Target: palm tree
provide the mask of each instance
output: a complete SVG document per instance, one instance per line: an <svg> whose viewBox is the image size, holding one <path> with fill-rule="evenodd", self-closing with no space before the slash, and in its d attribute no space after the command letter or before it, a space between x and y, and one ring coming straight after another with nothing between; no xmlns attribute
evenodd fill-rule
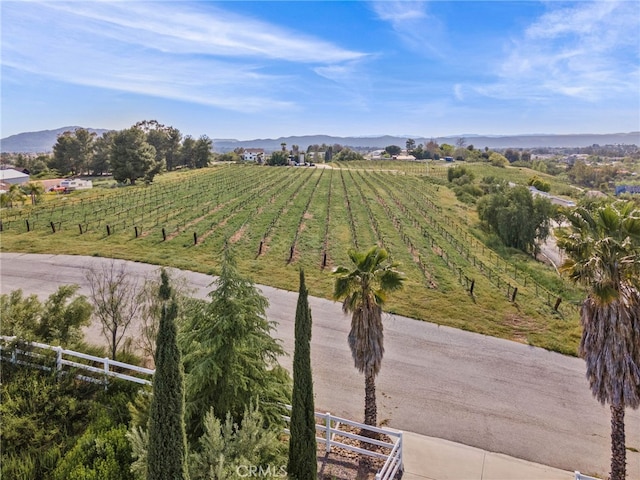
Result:
<svg viewBox="0 0 640 480"><path fill-rule="evenodd" d="M32 205L36 205L39 201L40 197L44 192L44 188L41 182L30 182L23 186L24 193L30 196Z"/></svg>
<svg viewBox="0 0 640 480"><path fill-rule="evenodd" d="M609 403L611 412L611 480L623 480L626 476L626 462L624 422L625 407L636 409L640 406L640 210L630 202L617 202L613 204L592 208L579 207L567 214L571 227L558 233L558 245L566 251L568 258L561 267L573 281L586 286L587 296L581 307L582 337L578 352L586 361L586 374L593 394L601 404Z"/></svg>
<svg viewBox="0 0 640 480"><path fill-rule="evenodd" d="M351 270L346 267L338 267L333 271L336 278L333 296L335 300L343 300L343 312L352 314L351 325L348 340L356 368L365 375L365 399L364 424L373 426L377 425L377 411L375 391L375 377L379 373L384 352L383 341L382 308L389 293L403 287L404 275L396 269L397 265L389 261L389 255L385 249L375 246L361 253L352 249L348 254L355 268ZM369 433L363 432L363 435L373 436Z"/></svg>
<svg viewBox="0 0 640 480"><path fill-rule="evenodd" d="M4 207L13 208L17 202L24 204L25 199L25 195L21 191L20 185L16 184L12 184L7 192L0 194L0 206Z"/></svg>

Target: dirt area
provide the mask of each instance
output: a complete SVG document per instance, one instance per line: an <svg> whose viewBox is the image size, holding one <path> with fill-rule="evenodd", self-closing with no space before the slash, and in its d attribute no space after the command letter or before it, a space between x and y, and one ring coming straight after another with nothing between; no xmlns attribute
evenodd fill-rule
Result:
<svg viewBox="0 0 640 480"><path fill-rule="evenodd" d="M242 227L231 236L230 241L233 245L233 243L237 243L243 236L245 231L246 231L247 227L248 226L244 225Z"/></svg>
<svg viewBox="0 0 640 480"><path fill-rule="evenodd" d="M333 445L329 453L326 452L324 442L318 442L318 480L351 480L356 479L358 475L359 459L359 454L350 450L334 446ZM384 466L384 459L370 458L371 464L366 479L369 480L374 480L376 473ZM335 440L348 445L360 446L359 441L347 437L343 437L337 434ZM359 434L359 429L346 425L340 425L338 429L351 433ZM374 447L376 452L386 454L390 453L390 449L382 447ZM379 440L391 443L391 439L386 436L382 436ZM398 472L394 478L398 479L402 478L402 472Z"/></svg>

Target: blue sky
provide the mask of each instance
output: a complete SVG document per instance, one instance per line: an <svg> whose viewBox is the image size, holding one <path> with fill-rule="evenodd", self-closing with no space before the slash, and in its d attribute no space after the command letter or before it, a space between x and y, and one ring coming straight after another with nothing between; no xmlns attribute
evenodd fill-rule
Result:
<svg viewBox="0 0 640 480"><path fill-rule="evenodd" d="M118 129L126 128L138 121L155 119L191 135L242 139L321 134L341 136L404 135L423 137L469 134L606 133L640 131L640 1L518 2L434 1L209 2L165 1L139 2L57 1L33 2L1 0L1 136L72 125Z"/></svg>

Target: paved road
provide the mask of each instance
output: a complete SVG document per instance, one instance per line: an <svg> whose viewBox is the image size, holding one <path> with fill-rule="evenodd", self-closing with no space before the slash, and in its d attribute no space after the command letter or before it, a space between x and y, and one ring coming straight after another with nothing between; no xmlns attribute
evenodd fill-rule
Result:
<svg viewBox="0 0 640 480"><path fill-rule="evenodd" d="M593 400L584 377L584 365L582 360L516 343L397 316L386 316L385 321L385 358L377 384L379 419L392 427L453 441L572 471L577 470L603 476L609 471L609 410ZM362 418L364 381L353 367L346 340L349 324L337 303L312 297L310 301L313 319L312 357L317 409L358 420ZM0 292L5 293L17 288L45 297L61 284L84 283L84 270L87 265L110 260L88 257L1 253L0 258ZM297 294L268 287L260 287L270 301L268 317L278 322L277 336L282 339L287 351L293 352L293 323ZM627 447L640 448L640 411L626 411ZM203 297L213 278L202 274L182 272ZM628 451L629 478L640 478L640 453ZM129 262L130 274L142 276L152 274L158 267ZM98 338L99 330L95 326L87 332L91 338ZM281 362L290 369L291 356Z"/></svg>

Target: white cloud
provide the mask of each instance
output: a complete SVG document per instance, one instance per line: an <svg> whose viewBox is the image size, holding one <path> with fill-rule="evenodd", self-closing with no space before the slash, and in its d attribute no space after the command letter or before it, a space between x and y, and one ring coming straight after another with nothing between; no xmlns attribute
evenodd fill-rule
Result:
<svg viewBox="0 0 640 480"><path fill-rule="evenodd" d="M435 17L429 14L427 10L428 2L422 1L388 0L370 2L371 8L380 20L390 23L396 35L408 48L422 55L443 57L437 44L441 42L443 29L440 21Z"/></svg>
<svg viewBox="0 0 640 480"><path fill-rule="evenodd" d="M363 53L344 49L332 43L251 18L245 18L205 4L192 4L168 2L45 2L41 3L9 2L3 4L2 64L20 70L74 84L132 92L242 111L293 108L293 103L282 91L292 84L294 67L298 65L301 72L319 65L330 70L340 71L341 65L367 56ZM284 61L288 69L280 68Z"/></svg>
<svg viewBox="0 0 640 480"><path fill-rule="evenodd" d="M463 101L464 100L463 85L461 84L455 84L453 88L454 97L459 101Z"/></svg>
<svg viewBox="0 0 640 480"><path fill-rule="evenodd" d="M395 25L398 25L402 22L410 20L421 20L426 18L427 16L425 9L425 2L411 2L399 0L390 0L388 1L378 1L372 2L373 9L381 20L388 21Z"/></svg>
<svg viewBox="0 0 640 480"><path fill-rule="evenodd" d="M166 52L181 53L196 53L236 57L241 56L279 59L294 62L326 63L343 61L363 57L364 53L347 50L325 41L249 17L245 17L208 5L189 4L184 2L100 2L44 3L49 7L83 18L98 21L102 27L101 34L109 34L123 41L128 41Z"/></svg>
<svg viewBox="0 0 640 480"><path fill-rule="evenodd" d="M579 2L570 7L558 7L552 2L547 5L552 9L537 19L526 29L521 37L512 40L506 47L507 55L496 69L499 80L495 84L475 86L475 90L481 94L499 98L527 98L531 100L544 100L560 96L576 98L589 101L597 101L613 95L634 94L636 99L640 80L639 55L638 45L640 41L640 12L636 1L596 1L592 2Z"/></svg>

